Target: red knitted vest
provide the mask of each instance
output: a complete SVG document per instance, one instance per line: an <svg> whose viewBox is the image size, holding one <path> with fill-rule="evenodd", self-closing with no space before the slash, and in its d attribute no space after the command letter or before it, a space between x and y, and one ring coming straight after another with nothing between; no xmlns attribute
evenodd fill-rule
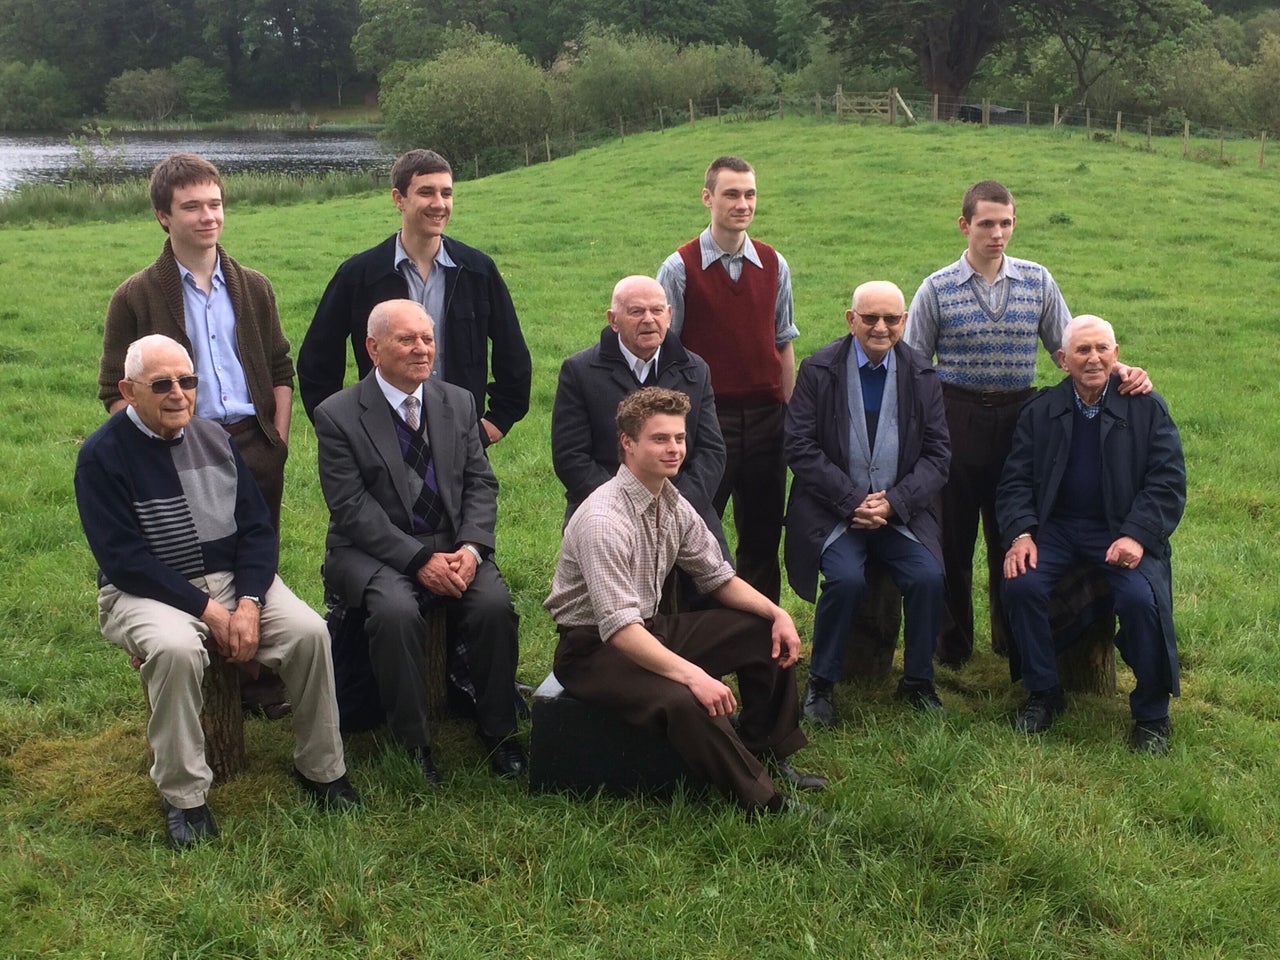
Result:
<svg viewBox="0 0 1280 960"><path fill-rule="evenodd" d="M678 248L686 273L684 317L680 338L684 346L708 362L716 405L727 407L750 407L784 402L781 386L781 363L776 344L775 307L778 289L778 259L774 249L757 240L751 240L764 269L744 259L741 277L735 284L721 263L703 270L698 237Z"/></svg>

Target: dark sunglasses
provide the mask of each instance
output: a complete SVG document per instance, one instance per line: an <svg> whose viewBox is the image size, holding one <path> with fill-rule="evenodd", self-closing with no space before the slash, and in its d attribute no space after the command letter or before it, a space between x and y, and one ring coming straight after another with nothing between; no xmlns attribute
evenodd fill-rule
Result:
<svg viewBox="0 0 1280 960"><path fill-rule="evenodd" d="M191 374L173 378L169 377L157 379L149 382L137 381L131 381L149 387L154 394L161 395L170 393L175 382L184 391L197 389L199 381L198 375Z"/></svg>

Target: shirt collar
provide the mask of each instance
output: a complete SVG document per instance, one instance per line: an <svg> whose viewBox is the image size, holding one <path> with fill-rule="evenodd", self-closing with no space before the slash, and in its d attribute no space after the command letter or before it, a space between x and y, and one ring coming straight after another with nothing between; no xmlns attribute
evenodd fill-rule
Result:
<svg viewBox="0 0 1280 960"><path fill-rule="evenodd" d="M619 348L622 355L627 364L628 368L634 372L637 363L654 364L655 368L660 356L661 348L660 346L651 359L646 362L631 352L619 337L618 344Z"/></svg>
<svg viewBox="0 0 1280 960"><path fill-rule="evenodd" d="M665 506L679 495L674 486L669 480L665 479L657 497L635 476L625 464L620 464L616 476L620 482L622 490L637 515L642 514L660 499Z"/></svg>
<svg viewBox="0 0 1280 960"><path fill-rule="evenodd" d="M225 286L225 279L222 271L220 256L217 256L211 278L215 287ZM177 265L181 278L184 283L189 281L194 283L194 273L174 257Z"/></svg>
<svg viewBox="0 0 1280 960"><path fill-rule="evenodd" d="M375 377L381 391L389 404L398 413L407 397L412 396L417 397L420 403L419 410L423 409L421 402L423 398L423 391L421 383L412 394L402 391L385 380L379 370L375 367Z"/></svg>
<svg viewBox="0 0 1280 960"><path fill-rule="evenodd" d="M1023 274L1013 259L1006 254L1002 258L1001 264L993 284L1007 278L1018 280L1023 279ZM974 276L981 276L972 266L963 252L959 259L959 267L961 275L958 282L962 284L969 281Z"/></svg>
<svg viewBox="0 0 1280 960"><path fill-rule="evenodd" d="M854 335L853 340L854 351L856 351L857 365L860 369L871 362L863 349L859 340ZM887 373L894 369L894 350L891 348L884 357L881 362Z"/></svg>
<svg viewBox="0 0 1280 960"><path fill-rule="evenodd" d="M393 267L398 273L405 260L411 260L402 243L400 232L398 230L395 236L395 247ZM456 263L449 256L442 238L433 261L442 267L449 268L455 267Z"/></svg>
<svg viewBox="0 0 1280 960"><path fill-rule="evenodd" d="M702 269L706 270L709 266L727 256L731 257L740 256L757 266L763 269L763 264L751 241L749 236L744 235L743 245L740 252L736 254L721 249L714 239L708 226L700 236L700 249L702 260Z"/></svg>
<svg viewBox="0 0 1280 960"><path fill-rule="evenodd" d="M146 425L141 419L134 406L128 405L126 408L126 414L131 420L137 428L147 436L153 439L168 443L182 438L185 432L185 428L180 429L174 438L166 438L161 436Z"/></svg>
<svg viewBox="0 0 1280 960"><path fill-rule="evenodd" d="M1086 404L1082 399L1073 381L1073 392L1076 408L1088 419L1093 419L1101 410L1109 389L1110 381L1109 377L1103 390L1096 402L1092 404Z"/></svg>

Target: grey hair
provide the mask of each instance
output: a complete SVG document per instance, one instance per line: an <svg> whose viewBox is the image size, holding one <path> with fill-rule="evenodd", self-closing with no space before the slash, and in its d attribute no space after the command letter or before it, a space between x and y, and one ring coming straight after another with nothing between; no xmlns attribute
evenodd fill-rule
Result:
<svg viewBox="0 0 1280 960"><path fill-rule="evenodd" d="M1102 329L1109 338L1111 346L1115 346L1117 342L1113 327L1107 320L1095 315L1083 314L1073 317L1066 325L1063 332L1063 349L1069 348L1073 335L1077 330L1088 327L1097 327Z"/></svg>
<svg viewBox="0 0 1280 960"><path fill-rule="evenodd" d="M392 308L402 305L408 305L420 311L432 325L434 331L434 321L421 305L415 301L404 299L394 299L378 303L371 311L367 324L367 335L375 340L382 340L389 332Z"/></svg>
<svg viewBox="0 0 1280 960"><path fill-rule="evenodd" d="M902 312L906 309L905 297L901 289L895 284L889 281L877 280L862 283L853 292L851 303L851 308L858 313L858 303L861 295L875 292L896 294L898 300L902 305Z"/></svg>
<svg viewBox="0 0 1280 960"><path fill-rule="evenodd" d="M190 355L181 344L169 337L161 334L152 334L143 337L131 343L126 352L124 363L124 377L129 380L138 380L142 375L145 364L144 354L152 348L166 345L174 347L182 353L191 369L194 370Z"/></svg>

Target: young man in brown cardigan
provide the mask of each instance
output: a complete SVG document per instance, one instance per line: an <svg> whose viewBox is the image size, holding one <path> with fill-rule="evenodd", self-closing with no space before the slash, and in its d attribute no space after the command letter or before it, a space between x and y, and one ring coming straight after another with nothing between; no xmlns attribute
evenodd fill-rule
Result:
<svg viewBox="0 0 1280 960"><path fill-rule="evenodd" d="M292 402L294 369L270 282L261 274L237 264L218 244L224 221L222 181L216 166L196 154L176 153L157 163L150 179L150 195L155 217L169 236L157 261L122 282L111 298L106 315L98 394L109 414L126 405L117 385L124 376L124 359L129 344L149 334L164 334L181 344L192 356L200 381L195 414L220 424L232 438L261 490L278 534ZM244 688L245 705L262 707L271 715L281 715L285 693L276 680L266 689Z"/></svg>

